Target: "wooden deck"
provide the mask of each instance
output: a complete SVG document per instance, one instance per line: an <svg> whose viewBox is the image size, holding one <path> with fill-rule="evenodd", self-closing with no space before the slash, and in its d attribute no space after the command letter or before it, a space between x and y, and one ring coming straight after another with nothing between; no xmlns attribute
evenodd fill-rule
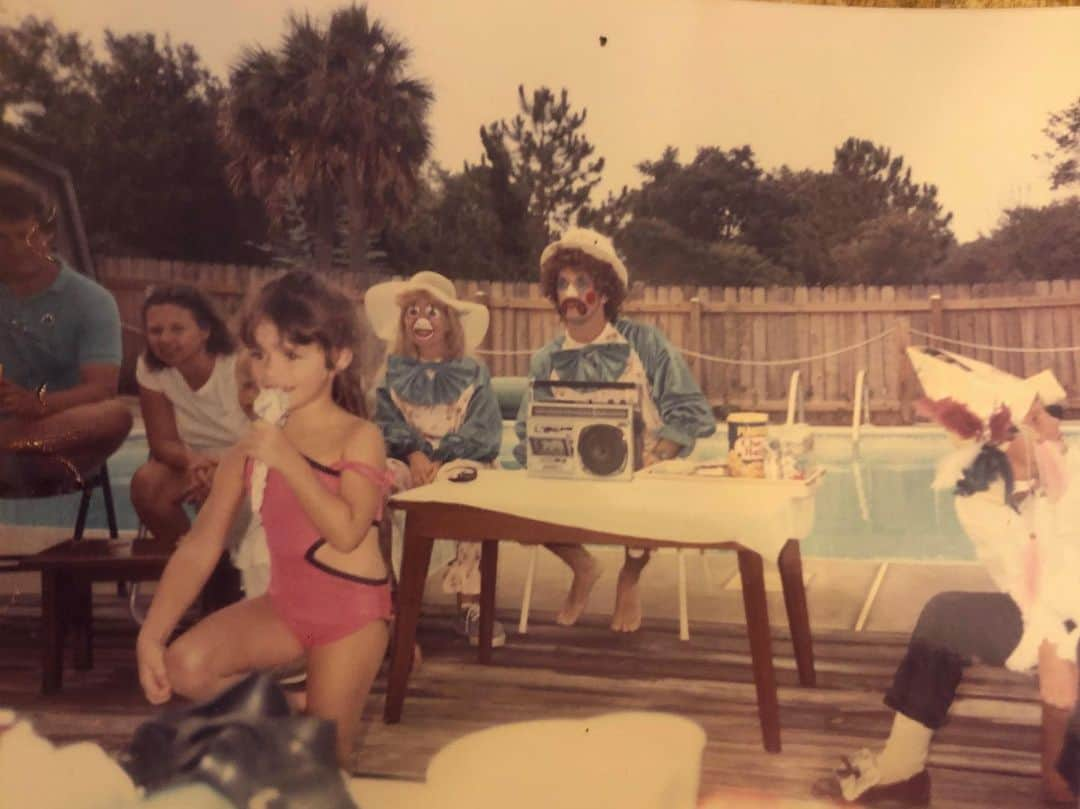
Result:
<svg viewBox="0 0 1080 809"><path fill-rule="evenodd" d="M880 700L906 642L906 633L871 633L832 629L816 630L818 688L798 687L789 639L783 628L773 628L780 692L783 753L771 756L762 750L745 630L740 625L695 622L691 641L679 642L675 622L662 618L650 620L642 631L630 636L612 634L598 616L587 615L582 625L569 630L553 625L550 611L537 610L527 636L513 635L489 668L475 664L475 653L450 631L450 610L436 603L420 625L425 661L412 681L401 724L389 727L381 722L384 681L380 678L367 706L363 745L354 771L360 775L422 780L431 756L446 743L469 732L505 722L549 717L585 717L617 709L647 709L676 712L702 724L709 739L702 770L702 796L733 790L757 792L795 800L808 798L811 783L835 765L838 755L881 742L888 730L891 715ZM31 719L42 734L59 743L92 739L111 751L123 750L136 727L153 713L138 688L133 656L135 628L118 599L100 591L96 594L96 667L87 673L67 669L63 693L49 698L39 696L38 603L35 593L0 602L0 707L11 707ZM930 759L935 807L1030 807L1038 803L1038 702L1031 678L976 666L965 679L951 722L939 735ZM502 612L508 626L517 614Z"/></svg>

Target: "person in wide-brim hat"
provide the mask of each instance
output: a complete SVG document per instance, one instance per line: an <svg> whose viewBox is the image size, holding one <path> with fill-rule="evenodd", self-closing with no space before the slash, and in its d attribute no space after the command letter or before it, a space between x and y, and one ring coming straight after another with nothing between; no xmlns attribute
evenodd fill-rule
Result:
<svg viewBox="0 0 1080 809"><path fill-rule="evenodd" d="M376 334L391 346L384 377L377 387L375 420L382 429L387 449L387 468L393 473L398 491L444 479L464 465L477 469L491 468L499 452L502 432L501 414L487 367L469 355L480 345L488 329L489 313L483 305L458 299L453 283L437 272L424 270L406 280L386 282L370 288L365 296L366 312ZM453 556L443 570L443 591L457 594L460 610L456 629L474 645L479 641L480 543L457 542ZM501 646L506 640L505 629L497 621L492 644ZM440 553L446 543L436 543Z"/></svg>
<svg viewBox="0 0 1080 809"><path fill-rule="evenodd" d="M1027 378L1022 378L979 361L936 348L917 346L907 348L907 354L928 399L935 401L949 400L961 404L980 420L987 422L1002 408L1007 408L1010 421L1018 426L1026 419L1036 399L1044 406L1053 406L1065 400L1066 392L1051 370L1047 369Z"/></svg>
<svg viewBox="0 0 1080 809"><path fill-rule="evenodd" d="M365 294L364 300L366 313L376 335L389 344L395 354L408 347L400 345L401 323L403 312L402 303L423 293L440 303L451 313L451 330L455 332L453 320L460 321L461 353L470 354L482 343L489 327L489 310L481 304L459 299L452 281L437 272L426 270L416 273L406 280L384 282L371 287Z"/></svg>

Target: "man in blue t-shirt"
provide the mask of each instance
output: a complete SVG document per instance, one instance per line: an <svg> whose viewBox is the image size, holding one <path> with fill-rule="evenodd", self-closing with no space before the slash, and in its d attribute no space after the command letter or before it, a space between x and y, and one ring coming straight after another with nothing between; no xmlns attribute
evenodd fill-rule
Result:
<svg viewBox="0 0 1080 809"><path fill-rule="evenodd" d="M93 280L76 272L50 253L56 211L37 191L15 180L0 177L0 461L0 492L29 493L49 490L51 485L91 473L118 448L132 427L131 412L116 398L121 358L121 329L117 305L111 294Z"/></svg>

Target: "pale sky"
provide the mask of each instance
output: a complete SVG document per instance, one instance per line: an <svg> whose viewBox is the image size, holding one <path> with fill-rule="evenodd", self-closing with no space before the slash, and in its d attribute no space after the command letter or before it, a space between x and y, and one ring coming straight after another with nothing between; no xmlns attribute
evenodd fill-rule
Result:
<svg viewBox="0 0 1080 809"><path fill-rule="evenodd" d="M480 157L479 125L516 112L516 85L568 87L573 105L588 108L587 135L607 161L603 189L639 184L635 163L659 157L665 145L675 145L686 163L701 145L726 149L751 144L760 167L830 168L833 149L849 136L869 138L904 156L917 182L935 182L961 242L992 230L1003 209L1018 204L1041 205L1051 200L1048 162L1034 159L1051 145L1042 132L1048 116L1080 97L1080 8L984 10L905 10L809 6L715 0L369 0L369 10L414 47L414 73L430 81L437 97L433 110L434 158L454 170ZM0 15L8 23L30 12L52 17L63 30L77 29L97 42L104 27L119 32L148 30L193 44L207 64L223 78L245 45L277 46L290 9L324 19L345 0L63 0L0 0Z"/></svg>

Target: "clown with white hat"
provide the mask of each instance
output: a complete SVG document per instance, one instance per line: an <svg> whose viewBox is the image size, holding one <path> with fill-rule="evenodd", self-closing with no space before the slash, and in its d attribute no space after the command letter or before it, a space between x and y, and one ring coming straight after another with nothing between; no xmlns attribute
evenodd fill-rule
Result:
<svg viewBox="0 0 1080 809"><path fill-rule="evenodd" d="M697 439L711 435L717 429L713 412L681 355L656 328L621 317L619 312L628 292L629 272L609 238L593 230L572 227L543 250L540 261L540 285L543 294L553 305L566 331L540 350L530 359L530 379L581 382L630 382L636 387L644 428L642 439L644 465L690 454ZM597 561L581 545L549 545L550 549L572 568L574 577L568 597L556 620L565 626L575 623L584 610L589 593L600 574ZM638 577L648 558L648 553L632 558L628 555L619 578L611 629L630 633L640 626L641 610L637 587ZM520 442L513 452L520 463L527 464L526 438L527 397L522 403L515 428ZM551 393L562 398L587 398L590 394L564 387L551 387Z"/></svg>
<svg viewBox="0 0 1080 809"><path fill-rule="evenodd" d="M490 467L499 453L502 429L501 414L487 368L471 356L484 338L489 324L489 312L483 305L459 299L452 281L437 272L424 270L406 280L385 282L369 288L364 297L366 313L375 333L390 346L385 375L377 387L375 419L385 436L389 467L394 474L398 490L423 485L454 474L463 467ZM461 611L458 629L475 646L479 640L480 543L459 542L443 576L444 591L458 594ZM505 644L505 630L497 624L493 644Z"/></svg>
<svg viewBox="0 0 1080 809"><path fill-rule="evenodd" d="M934 348L914 347L906 351L927 397L918 404L921 412L939 422L955 438L956 448L939 464L933 488L952 490L957 517L998 592L940 592L924 606L884 702L896 712L889 737L880 751L863 750L845 758L843 768L814 786L816 795L859 805L926 805L930 800L930 778L926 763L933 734L944 724L965 668L974 660L1023 672L1038 664L1043 713L1042 754L1043 795L1075 806L1076 798L1056 768L1069 720L1077 704L1077 627L1080 622L1080 536L1071 537L1059 528L1055 509L1077 499L1078 490L1070 490L1059 422L1052 406L1066 398L1064 390L1049 370L1024 380L972 359Z"/></svg>

